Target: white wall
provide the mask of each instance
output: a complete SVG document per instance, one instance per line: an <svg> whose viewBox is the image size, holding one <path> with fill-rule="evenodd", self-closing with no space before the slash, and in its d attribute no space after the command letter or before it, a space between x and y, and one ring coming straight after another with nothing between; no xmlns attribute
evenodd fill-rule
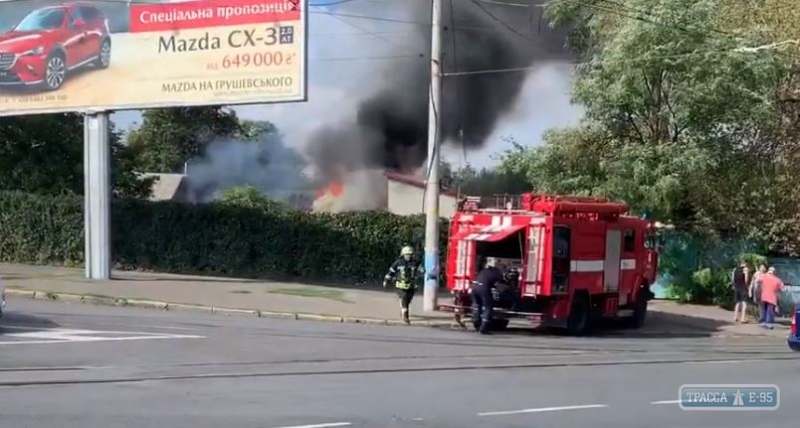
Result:
<svg viewBox="0 0 800 428"><path fill-rule="evenodd" d="M388 180L388 202L387 207L390 212L401 215L412 215L424 213L424 189L396 181ZM439 216L449 218L453 216L456 210L457 201L455 197L448 195L440 194Z"/></svg>

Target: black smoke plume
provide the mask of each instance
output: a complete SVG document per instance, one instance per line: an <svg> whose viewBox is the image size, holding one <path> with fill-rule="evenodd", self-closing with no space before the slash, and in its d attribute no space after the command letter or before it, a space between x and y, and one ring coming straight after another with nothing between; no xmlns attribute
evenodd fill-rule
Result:
<svg viewBox="0 0 800 428"><path fill-rule="evenodd" d="M313 133L306 150L325 180L331 181L344 171L378 168L411 172L424 164L427 157L429 84L430 80L430 28L431 2L424 0L405 0L398 3L409 20L418 23L419 34L405 41L419 51L420 58L393 62L390 69L384 73L382 87L375 93L365 94L359 104L357 115L351 121L323 126ZM531 7L492 4L478 0L455 0L445 3L443 18L443 73L452 73L527 68L548 62L569 60L566 45L566 31L550 29L542 15L541 0L507 0L514 4L529 3ZM514 108L528 73L517 71L444 77L442 105L436 108L442 124L442 141L463 145L467 150L480 148L491 134L499 120ZM363 10L352 8L346 12L364 14ZM398 54L409 52L398 47Z"/></svg>

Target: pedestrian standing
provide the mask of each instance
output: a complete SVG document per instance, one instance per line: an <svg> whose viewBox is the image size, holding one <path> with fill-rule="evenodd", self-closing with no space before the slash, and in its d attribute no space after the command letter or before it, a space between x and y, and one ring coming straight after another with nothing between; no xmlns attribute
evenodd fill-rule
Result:
<svg viewBox="0 0 800 428"><path fill-rule="evenodd" d="M746 263L743 259L737 267L733 269L731 276L731 285L733 289L735 306L734 309L734 323L740 321L745 324L746 320L746 314L748 294L748 289L749 271Z"/></svg>
<svg viewBox="0 0 800 428"><path fill-rule="evenodd" d="M770 267L765 275L761 276L760 280L761 284L761 306L764 318L763 328L773 329L774 317L777 311L778 303L778 296L785 286L783 282L777 275L774 267Z"/></svg>
<svg viewBox="0 0 800 428"><path fill-rule="evenodd" d="M764 323L764 314L761 305L761 277L766 274L767 268L764 264L760 264L757 271L754 274L751 281L750 280L749 296L755 305L757 309L759 314L758 323Z"/></svg>

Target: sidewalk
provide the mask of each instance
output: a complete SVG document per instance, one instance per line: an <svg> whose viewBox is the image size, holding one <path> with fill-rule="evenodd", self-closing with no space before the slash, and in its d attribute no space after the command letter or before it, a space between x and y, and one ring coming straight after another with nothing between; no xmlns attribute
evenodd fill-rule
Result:
<svg viewBox="0 0 800 428"><path fill-rule="evenodd" d="M400 316L400 307L395 293L391 291L308 285L296 283L136 272L113 271L111 281L92 281L85 279L83 270L71 268L9 264L0 264L0 275L8 291L9 296L19 295L29 297L35 291L62 300L77 300L78 296L86 296L86 302L126 305L152 307L169 303L176 307L200 306L219 310L232 309L258 311L266 315L298 318L297 314L344 318L352 322L386 323L386 319L396 322ZM412 302L411 321L441 321L449 324L453 316L444 313L421 316L413 314L423 314L421 293ZM62 294L72 295L63 299ZM26 291L30 293L19 293L15 291Z"/></svg>
<svg viewBox="0 0 800 428"><path fill-rule="evenodd" d="M90 281L84 278L84 270L70 268L8 264L0 264L0 274L9 296L116 305L138 306L154 308L201 309L217 312L247 312L261 316L334 321L385 324L399 324L399 305L395 294L391 291L358 288L354 286L332 287L295 283L135 272L113 271L111 281ZM679 305L671 302L653 301L651 307L646 329L665 333L690 330L731 335L749 335L786 336L788 328L778 325L774 331L763 330L756 325L735 325L731 323L732 313L719 308L690 305ZM453 325L453 315L442 313L422 315L422 293L411 303L412 323L419 325ZM8 309L13 311L13 300Z"/></svg>
<svg viewBox="0 0 800 428"><path fill-rule="evenodd" d="M670 314L672 322L689 326L698 326L702 329L702 325L715 325L717 331L735 335L755 335L772 336L785 338L789 333L790 318L777 318L774 330L767 330L761 327L752 317L747 324L733 324L733 312L714 306L708 306L681 304L671 301L660 301L651 302L650 310L655 313Z"/></svg>

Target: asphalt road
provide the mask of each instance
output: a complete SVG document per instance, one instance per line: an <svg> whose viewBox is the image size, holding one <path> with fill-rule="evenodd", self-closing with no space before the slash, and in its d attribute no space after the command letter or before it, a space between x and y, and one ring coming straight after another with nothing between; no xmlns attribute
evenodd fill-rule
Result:
<svg viewBox="0 0 800 428"><path fill-rule="evenodd" d="M768 428L797 424L792 404L800 402L800 365L783 341L774 338L646 337L624 335L590 338L575 338L522 333L484 337L465 332L412 328L286 321L192 313L12 300L7 317L0 320L0 427L114 428L119 427L197 428L358 427L592 427ZM683 412L675 402L680 385L688 383L743 383L776 384L781 388L781 408L771 412Z"/></svg>

